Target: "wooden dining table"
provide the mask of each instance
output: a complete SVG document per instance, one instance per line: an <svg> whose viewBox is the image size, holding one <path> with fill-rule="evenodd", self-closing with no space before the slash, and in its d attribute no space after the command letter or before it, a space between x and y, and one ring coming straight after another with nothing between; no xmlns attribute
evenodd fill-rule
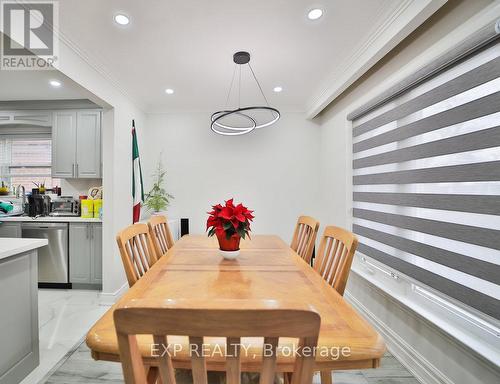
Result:
<svg viewBox="0 0 500 384"><path fill-rule="evenodd" d="M86 342L95 360L120 361L119 352L113 319L114 309L139 300L157 301L159 305L180 303L184 306L209 308L248 307L259 309L264 308L286 308L292 303L309 306L320 314L321 322L317 351L324 351L316 354L316 371L376 368L386 349L383 339L354 309L282 240L276 235L255 235L250 239L242 240L240 254L236 260L224 260L219 253L216 239L200 235L188 235L183 237L136 283L97 321L87 334ZM247 339L253 352L241 357L241 371L259 372L262 347L262 339ZM137 340L146 365L157 366L157 360L152 354L152 337L142 334ZM294 356L287 353L278 353L276 371L289 372L293 371ZM190 358L187 347L172 358L175 368L190 368ZM207 359L207 369L217 371L225 370L225 360L223 356L215 355ZM210 337L204 339L207 344L220 345L226 343L223 338ZM168 342L188 345L187 337L175 336ZM280 344L288 341L280 339Z"/></svg>

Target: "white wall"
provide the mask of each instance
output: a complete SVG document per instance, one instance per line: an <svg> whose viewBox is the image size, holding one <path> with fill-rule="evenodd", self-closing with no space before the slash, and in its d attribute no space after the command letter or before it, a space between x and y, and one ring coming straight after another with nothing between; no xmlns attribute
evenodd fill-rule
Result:
<svg viewBox="0 0 500 384"><path fill-rule="evenodd" d="M61 179L61 183L62 193L63 196L72 196L77 199L80 195L87 195L89 189L98 186L102 186L102 179Z"/></svg>
<svg viewBox="0 0 500 384"><path fill-rule="evenodd" d="M302 214L317 215L317 196L319 180L319 127L314 123L306 120L302 113L284 113L276 125L238 137L228 137L217 135L209 129L210 113L153 114L147 115L146 128L141 133L144 138L142 162L146 189L151 185L151 171L155 166L161 151L163 162L167 170L167 190L176 197L168 211L170 217L186 217L190 219L190 233L204 233L207 213L211 205L232 197L255 211L255 219L251 229L255 233L275 233L289 242L298 216Z"/></svg>
<svg viewBox="0 0 500 384"><path fill-rule="evenodd" d="M321 221L349 227L351 222L351 203L352 199L351 172L352 145L351 140L351 125L346 118L347 114L387 88L395 77L404 72L408 74L418 69L419 55L437 42L468 21L473 16L492 3L488 0L458 1L449 2L351 87L320 115L321 127L320 131L321 151L320 185L322 210L319 217ZM347 288L346 295L356 306L363 313L383 331L386 338L391 338L389 344L393 351L403 362L408 362L408 366L423 383L492 383L491 378L499 374L498 370L481 357L445 333L450 329L429 326L430 322L407 307L390 295L391 290L381 291L355 271L355 266L361 264L355 262ZM468 359L466 363L460 364L453 363L453 358L434 358L440 354ZM399 280L396 284L404 296L408 297L406 289L411 289L411 285ZM454 42L451 36L447 44L448 48ZM373 280L381 281L379 275L373 275ZM386 298L380 299L384 293ZM411 327L403 327L405 323ZM430 335L432 329L435 335Z"/></svg>

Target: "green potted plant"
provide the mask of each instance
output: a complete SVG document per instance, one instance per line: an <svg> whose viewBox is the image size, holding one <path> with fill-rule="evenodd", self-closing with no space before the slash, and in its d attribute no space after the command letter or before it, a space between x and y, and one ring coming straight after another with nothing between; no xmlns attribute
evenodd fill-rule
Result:
<svg viewBox="0 0 500 384"><path fill-rule="evenodd" d="M170 200L175 197L168 193L164 187L166 172L160 159L155 170L152 175L154 182L152 187L150 191L146 194L145 199L145 205L148 211L152 211L152 214L158 214L162 211L166 210L170 203Z"/></svg>

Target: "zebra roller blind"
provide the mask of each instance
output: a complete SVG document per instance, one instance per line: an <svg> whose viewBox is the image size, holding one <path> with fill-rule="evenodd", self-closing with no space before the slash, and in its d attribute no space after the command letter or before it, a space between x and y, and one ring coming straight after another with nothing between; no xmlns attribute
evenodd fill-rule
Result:
<svg viewBox="0 0 500 384"><path fill-rule="evenodd" d="M449 52L443 60L430 66L349 116L353 121L353 229L360 241L358 251L496 319L500 318L500 45L494 26L490 26Z"/></svg>

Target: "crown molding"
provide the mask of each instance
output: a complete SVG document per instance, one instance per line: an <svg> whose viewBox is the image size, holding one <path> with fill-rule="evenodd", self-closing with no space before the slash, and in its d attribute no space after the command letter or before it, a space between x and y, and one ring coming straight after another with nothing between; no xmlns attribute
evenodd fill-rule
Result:
<svg viewBox="0 0 500 384"><path fill-rule="evenodd" d="M129 93L112 74L107 68L107 66L95 57L84 50L75 43L67 36L59 30L55 30L55 33L60 42L68 47L72 51L116 90L135 105L142 111L145 112L146 106L140 101ZM57 69L61 70L57 64L56 66Z"/></svg>
<svg viewBox="0 0 500 384"><path fill-rule="evenodd" d="M214 112L215 108L200 108L196 109L186 108L167 108L156 107L152 108L148 108L143 112L149 115L164 115L187 114L207 114L210 116ZM286 106L284 107L276 106L281 113L302 114L305 116L306 111L302 108L298 107L292 107Z"/></svg>
<svg viewBox="0 0 500 384"><path fill-rule="evenodd" d="M307 118L311 119L318 115L321 111L339 96L351 85L366 72L377 62L440 8L445 4L448 0L403 0L378 27L373 30L361 44L358 49L339 66L328 75L323 83L307 104Z"/></svg>

